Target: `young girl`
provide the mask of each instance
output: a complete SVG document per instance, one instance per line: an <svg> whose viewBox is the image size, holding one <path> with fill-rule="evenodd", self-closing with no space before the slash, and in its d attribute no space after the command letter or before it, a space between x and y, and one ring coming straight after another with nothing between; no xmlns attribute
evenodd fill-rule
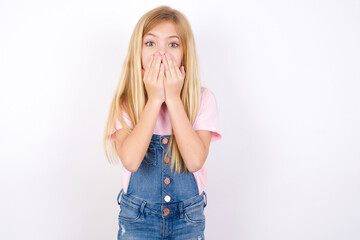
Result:
<svg viewBox="0 0 360 240"><path fill-rule="evenodd" d="M118 86L112 102L105 130L104 144L106 155L110 162L122 161L122 188L116 200L120 206L118 239L204 239L205 221L204 209L207 203L207 197L204 190L207 179L207 171L205 164L209 149L210 142L221 138L217 115L217 107L215 98L211 91L201 86L198 71L198 64L194 39L190 25L184 15L178 11L167 6L160 6L143 15L134 29Z"/></svg>

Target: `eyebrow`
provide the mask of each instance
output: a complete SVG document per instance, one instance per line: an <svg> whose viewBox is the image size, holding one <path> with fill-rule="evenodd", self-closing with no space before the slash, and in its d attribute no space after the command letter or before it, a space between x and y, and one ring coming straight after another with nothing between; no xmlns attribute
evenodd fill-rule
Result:
<svg viewBox="0 0 360 240"><path fill-rule="evenodd" d="M152 33L148 33L144 36L147 37L145 36L150 35L158 38L158 36ZM176 35L172 35L167 38L178 38L178 39L180 38Z"/></svg>

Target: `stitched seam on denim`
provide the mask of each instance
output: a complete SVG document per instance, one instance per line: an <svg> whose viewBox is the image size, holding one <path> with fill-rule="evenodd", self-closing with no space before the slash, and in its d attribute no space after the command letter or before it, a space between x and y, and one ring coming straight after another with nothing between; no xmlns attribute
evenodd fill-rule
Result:
<svg viewBox="0 0 360 240"><path fill-rule="evenodd" d="M132 204L140 207L141 205L141 201L142 203L143 199L131 195L131 197L129 197L128 193L126 194L124 194L124 201L130 202ZM131 199L132 198L134 199Z"/></svg>
<svg viewBox="0 0 360 240"><path fill-rule="evenodd" d="M119 219L126 221L131 221L129 222L135 221L139 219L140 219L141 215L140 213L139 213L136 218L127 218L119 215Z"/></svg>
<svg viewBox="0 0 360 240"><path fill-rule="evenodd" d="M131 203L125 202L127 201L124 201L120 202L120 204L124 204L131 208L135 209L136 210L140 210L140 207L137 205L135 205Z"/></svg>
<svg viewBox="0 0 360 240"><path fill-rule="evenodd" d="M149 147L149 149L153 149L150 151L153 151L154 159L150 159L149 156L148 157L146 154L145 159L146 164L150 165L154 165L155 167L157 159L156 148L154 147Z"/></svg>
<svg viewBox="0 0 360 240"><path fill-rule="evenodd" d="M184 214L186 219L190 222L197 223L205 222L205 217L204 219L196 220L191 220L186 213Z"/></svg>
<svg viewBox="0 0 360 240"><path fill-rule="evenodd" d="M184 206L184 211L188 211L191 210L195 208L197 208L203 204L203 200L200 200L200 201L193 204L189 205L185 207Z"/></svg>
<svg viewBox="0 0 360 240"><path fill-rule="evenodd" d="M145 212L144 211L145 215L149 215L156 216L160 218L161 218L162 214L160 213L157 214L153 212Z"/></svg>

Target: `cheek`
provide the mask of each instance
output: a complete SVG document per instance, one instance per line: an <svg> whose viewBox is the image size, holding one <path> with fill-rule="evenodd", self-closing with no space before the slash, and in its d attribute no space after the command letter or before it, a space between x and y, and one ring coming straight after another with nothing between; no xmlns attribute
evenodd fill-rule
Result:
<svg viewBox="0 0 360 240"><path fill-rule="evenodd" d="M176 66L179 67L181 66L182 57L181 59L182 56L180 55L178 55L175 57L176 61L175 59L176 63Z"/></svg>
<svg viewBox="0 0 360 240"><path fill-rule="evenodd" d="M146 67L148 64L146 61L146 59L142 58L142 68L144 69L148 68Z"/></svg>
<svg viewBox="0 0 360 240"><path fill-rule="evenodd" d="M142 65L143 69L147 69L149 63L151 59L150 60L151 55L142 54L141 61L142 61Z"/></svg>

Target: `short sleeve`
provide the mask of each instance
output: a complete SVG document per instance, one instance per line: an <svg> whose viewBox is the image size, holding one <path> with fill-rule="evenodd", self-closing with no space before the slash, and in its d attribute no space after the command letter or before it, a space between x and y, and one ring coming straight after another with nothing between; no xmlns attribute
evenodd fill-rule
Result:
<svg viewBox="0 0 360 240"><path fill-rule="evenodd" d="M110 133L110 139L111 141L115 140L115 135L114 133L118 130L122 128L123 128L123 127L119 120L117 119L119 118L115 118L115 130L114 127ZM128 124L130 128L133 128L133 126L131 122L130 118L126 112L124 111L122 111L124 121L125 121L127 125Z"/></svg>
<svg viewBox="0 0 360 240"><path fill-rule="evenodd" d="M200 108L197 116L195 121L193 125L193 129L196 130L207 130L212 132L212 134L211 141L215 141L220 139L222 138L222 134L219 125L218 117L217 108L215 97L212 92L208 89L205 88L202 93Z"/></svg>

